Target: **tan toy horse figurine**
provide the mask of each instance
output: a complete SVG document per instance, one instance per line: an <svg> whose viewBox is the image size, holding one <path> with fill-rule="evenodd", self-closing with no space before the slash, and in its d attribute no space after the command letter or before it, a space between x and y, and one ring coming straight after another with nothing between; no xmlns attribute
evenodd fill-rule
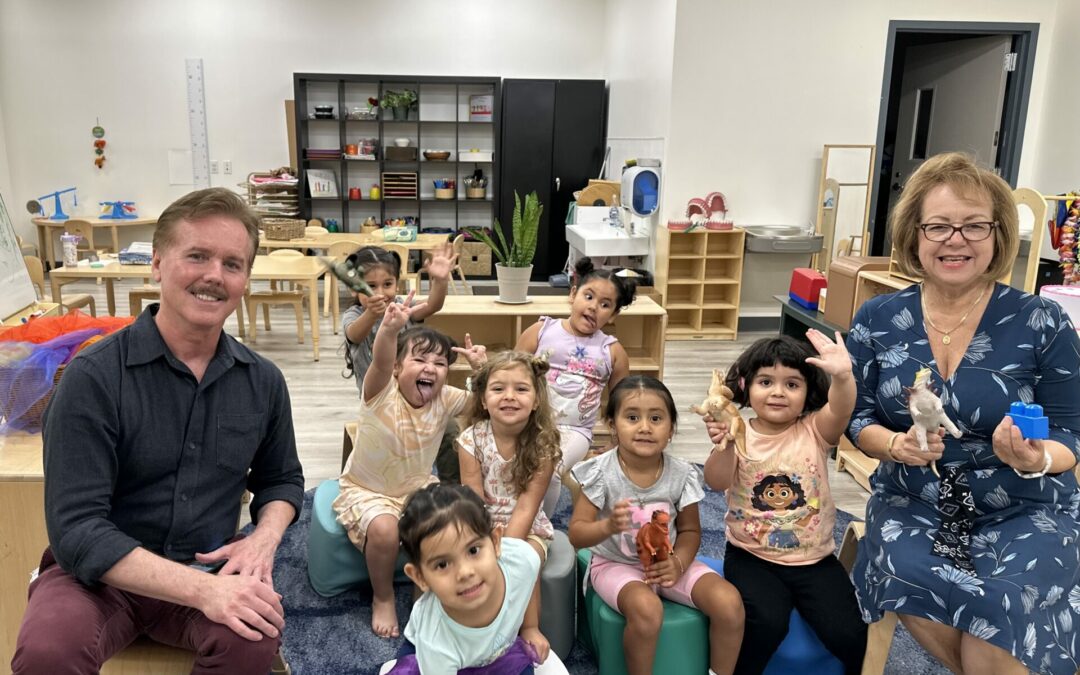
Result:
<svg viewBox="0 0 1080 675"><path fill-rule="evenodd" d="M737 408L733 402L733 392L724 383L724 375L719 369L714 369L711 384L707 396L700 405L692 405L690 410L703 417L710 416L718 423L726 423L728 427L727 437L729 441L734 441L736 454L744 459L747 459L745 448L745 424Z"/></svg>

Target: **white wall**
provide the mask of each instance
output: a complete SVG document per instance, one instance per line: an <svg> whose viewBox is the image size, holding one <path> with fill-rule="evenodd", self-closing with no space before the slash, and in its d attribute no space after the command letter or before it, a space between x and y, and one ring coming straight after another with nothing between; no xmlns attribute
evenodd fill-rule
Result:
<svg viewBox="0 0 1080 675"><path fill-rule="evenodd" d="M1057 0L1030 0L1021 4L1010 0L913 0L900 4L886 0L818 0L774 0L768 3L716 2L712 0L679 0L676 20L670 132L667 154L664 209L668 218L681 214L688 199L719 189L728 197L731 217L738 224L806 224L813 220L822 146L827 143L875 143L888 24L891 19L922 20L1028 22L1041 24L1018 184L1031 185L1038 179L1037 162L1047 108L1048 63L1055 39ZM1064 64L1058 87L1066 81ZM1074 107L1060 115L1075 115Z"/></svg>
<svg viewBox="0 0 1080 675"><path fill-rule="evenodd" d="M1080 189L1080 130L1076 124L1080 109L1080 84L1077 79L1080 68L1080 53L1077 29L1080 24L1080 3L1075 0L1059 0L1047 73L1047 87L1043 104L1043 121L1034 181L1032 186L1045 194L1057 194ZM1049 37L1049 29L1039 38Z"/></svg>
<svg viewBox="0 0 1080 675"><path fill-rule="evenodd" d="M0 194L3 198L8 211L9 217L14 224L22 219L19 213L25 213L21 204L14 199L4 132L4 124L3 105L0 103Z"/></svg>
<svg viewBox="0 0 1080 675"><path fill-rule="evenodd" d="M605 178L618 181L626 158L651 157L663 160L671 113L671 82L674 51L676 0L607 0L605 24L605 75L609 84L607 144L611 152ZM634 217L636 232L651 233L658 223L659 215L644 219ZM652 270L655 266L651 255L645 259L645 267Z"/></svg>
<svg viewBox="0 0 1080 675"><path fill-rule="evenodd" d="M0 4L0 102L4 115L2 130L12 177L4 199L15 204L61 188L78 185L81 212L94 213L99 200L134 199L145 212L157 212L192 186L168 184L167 150L189 148L184 59L204 59L210 156L233 161L233 176L213 175L213 184L233 186L250 172L288 164L283 100L293 98L293 72L389 73L469 76L604 78L604 0L472 0L467 3L412 0L345 2L330 0L188 0L115 0L105 3L75 3L56 0L6 0ZM106 167L100 171L94 167L91 129L98 118L107 132ZM27 217L14 219L21 234L32 234Z"/></svg>
<svg viewBox="0 0 1080 675"><path fill-rule="evenodd" d="M616 138L635 137L664 137L668 131L671 103L671 76L673 63L676 9L676 0L608 0L604 27L606 44L604 65L609 87L608 135Z"/></svg>

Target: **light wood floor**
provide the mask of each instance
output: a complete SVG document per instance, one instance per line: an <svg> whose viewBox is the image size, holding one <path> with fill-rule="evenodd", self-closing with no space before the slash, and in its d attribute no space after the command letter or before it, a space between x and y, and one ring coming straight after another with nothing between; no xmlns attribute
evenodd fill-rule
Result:
<svg viewBox="0 0 1080 675"><path fill-rule="evenodd" d="M344 365L341 334L334 335L329 317L322 317L320 325L320 362L313 362L309 331L305 317L305 341L303 345L297 343L294 313L287 307L271 308L271 332L264 331L260 317L255 350L276 363L285 375L290 393L299 455L303 465L307 488L313 488L326 479L338 476L344 424L354 419L358 410L358 392L354 380L342 378ZM667 342L664 381L674 395L680 415L677 433L668 451L689 460L703 463L710 446L701 419L689 411L689 405L700 402L708 388L712 368L726 368L752 341L771 333L742 333L737 341ZM831 488L837 507L860 518L864 517L867 494L848 473L837 473L830 461ZM65 293L80 292L95 294L100 314L106 311L104 286L89 281L65 285ZM117 315L128 315L128 291L138 283L116 282ZM238 336L236 320L234 316L227 321L225 328L231 335Z"/></svg>

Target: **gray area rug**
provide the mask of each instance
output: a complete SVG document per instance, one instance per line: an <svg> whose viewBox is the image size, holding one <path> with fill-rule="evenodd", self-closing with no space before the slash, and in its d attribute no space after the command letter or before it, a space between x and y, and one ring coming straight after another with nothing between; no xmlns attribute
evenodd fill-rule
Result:
<svg viewBox="0 0 1080 675"><path fill-rule="evenodd" d="M306 554L313 490L309 490L305 496L304 510L298 522L288 529L276 556L274 576L276 589L282 594L286 615L283 652L295 675L375 675L382 663L394 658L402 639L380 639L370 631L371 609L371 588L350 591L329 599L320 596L311 588L307 575ZM946 675L948 671L934 661L900 625L896 632L885 673L898 675ZM700 553L705 556L722 559L724 547L723 518L727 508L723 494L706 489L706 496L700 507L704 528ZM564 662L572 675L595 675L598 669L590 653L578 644ZM412 591L411 584L397 584L396 589L398 615L404 626L410 610ZM556 527L565 530L570 517L570 498L565 488L553 521ZM834 535L838 546L852 516L845 512L838 512Z"/></svg>

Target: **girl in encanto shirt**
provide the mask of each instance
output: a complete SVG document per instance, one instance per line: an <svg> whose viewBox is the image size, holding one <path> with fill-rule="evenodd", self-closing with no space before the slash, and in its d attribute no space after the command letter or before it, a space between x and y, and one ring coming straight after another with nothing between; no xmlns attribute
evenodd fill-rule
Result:
<svg viewBox="0 0 1080 675"><path fill-rule="evenodd" d="M761 673L787 633L790 611L796 608L829 650L843 663L847 673L860 673L866 642L866 631L849 577L833 554L835 510L828 484L827 460L830 448L837 444L855 405L855 387L850 357L838 333L836 343L812 328L806 335L820 356L815 357L801 342L786 336L758 340L739 357L725 378L737 404L751 407L756 415L746 427L745 458L736 453L726 425L706 416L706 427L714 446L705 465L705 481L711 488L727 492L725 576L741 592L746 614L746 627L735 673Z"/></svg>

